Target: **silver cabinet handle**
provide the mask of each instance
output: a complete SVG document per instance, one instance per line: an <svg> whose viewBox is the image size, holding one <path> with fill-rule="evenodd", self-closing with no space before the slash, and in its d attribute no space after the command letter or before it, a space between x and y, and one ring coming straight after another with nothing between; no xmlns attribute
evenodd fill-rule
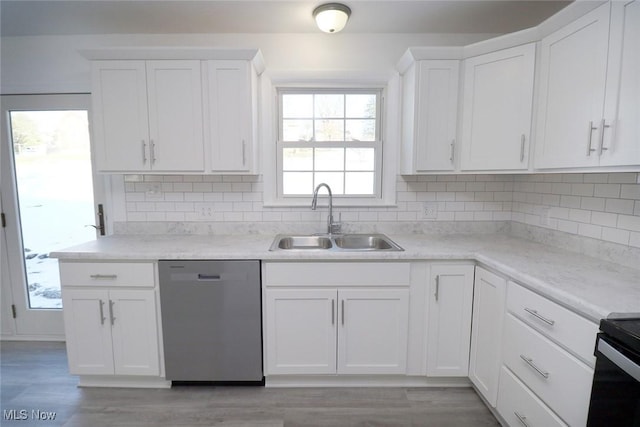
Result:
<svg viewBox="0 0 640 427"><path fill-rule="evenodd" d="M244 140L242 140L242 163L244 167L246 164L246 141Z"/></svg>
<svg viewBox="0 0 640 427"><path fill-rule="evenodd" d="M334 325L335 323L335 301L336 300L332 299L331 304L331 324Z"/></svg>
<svg viewBox="0 0 640 427"><path fill-rule="evenodd" d="M102 326L107 318L104 316L104 312L103 305L104 307L104 302L101 298L99 301L100 320Z"/></svg>
<svg viewBox="0 0 640 427"><path fill-rule="evenodd" d="M593 126L593 121L589 121L589 130L588 139L587 152L586 154L588 158L591 154L591 152L597 151L596 150L596 149L591 148L592 142L592 137L593 131L597 129L598 128Z"/></svg>
<svg viewBox="0 0 640 427"><path fill-rule="evenodd" d="M528 357L524 355L520 355L520 358L524 361L533 369L540 375L544 378L547 379L549 378L549 373L541 369L537 366L534 364L533 359Z"/></svg>
<svg viewBox="0 0 640 427"><path fill-rule="evenodd" d="M555 325L555 321L547 318L539 314L536 310L525 307L524 310L528 313L535 317L551 326Z"/></svg>
<svg viewBox="0 0 640 427"><path fill-rule="evenodd" d="M146 164L147 160L146 151L146 144L145 140L143 140L141 141L142 145L142 154L143 164Z"/></svg>
<svg viewBox="0 0 640 427"><path fill-rule="evenodd" d="M438 301L439 297L439 275L436 275L435 281L436 287L435 285L435 290L434 297L435 295L435 300Z"/></svg>
<svg viewBox="0 0 640 427"><path fill-rule="evenodd" d="M116 304L111 300L109 300L109 308L110 322L112 326L113 326L116 319L113 313L113 306Z"/></svg>
<svg viewBox="0 0 640 427"><path fill-rule="evenodd" d="M90 278L96 280L113 280L117 279L118 276L115 274L103 275L105 274L94 274L90 275Z"/></svg>
<svg viewBox="0 0 640 427"><path fill-rule="evenodd" d="M150 140L150 145L151 159L151 163L152 165L155 164L156 160L155 143L153 140Z"/></svg>
<svg viewBox="0 0 640 427"><path fill-rule="evenodd" d="M450 160L453 164L454 161L455 151L455 140L454 138L451 142L450 147Z"/></svg>
<svg viewBox="0 0 640 427"><path fill-rule="evenodd" d="M523 133L521 136L521 147L520 158L520 162L522 162L524 161L525 149L525 136Z"/></svg>
<svg viewBox="0 0 640 427"><path fill-rule="evenodd" d="M526 421L526 417L520 414L516 411L514 411L514 413L517 418L524 427L529 427L528 423Z"/></svg>
<svg viewBox="0 0 640 427"><path fill-rule="evenodd" d="M343 326L345 322L345 307L344 300L341 300L341 322Z"/></svg>
<svg viewBox="0 0 640 427"><path fill-rule="evenodd" d="M605 129L610 127L610 125L606 125L604 117L601 121L600 126L601 131L600 132L600 136L598 148L598 156L601 156L603 151L609 150L603 146L604 144L604 137Z"/></svg>

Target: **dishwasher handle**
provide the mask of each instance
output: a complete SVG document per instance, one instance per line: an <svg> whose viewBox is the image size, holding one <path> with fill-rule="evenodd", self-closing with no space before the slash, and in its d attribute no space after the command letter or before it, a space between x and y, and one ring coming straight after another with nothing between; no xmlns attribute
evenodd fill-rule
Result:
<svg viewBox="0 0 640 427"><path fill-rule="evenodd" d="M220 281L221 279L221 275L219 274L203 274L199 273L198 276L198 280L201 281Z"/></svg>

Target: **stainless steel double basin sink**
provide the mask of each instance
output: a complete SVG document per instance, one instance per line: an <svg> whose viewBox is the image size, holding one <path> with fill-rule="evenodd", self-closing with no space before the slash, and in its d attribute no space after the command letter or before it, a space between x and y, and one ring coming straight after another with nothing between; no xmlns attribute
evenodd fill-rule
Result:
<svg viewBox="0 0 640 427"><path fill-rule="evenodd" d="M337 234L333 235L277 235L274 240L269 250L272 251L309 251L309 250L342 252L347 251L403 251L403 249L384 234Z"/></svg>

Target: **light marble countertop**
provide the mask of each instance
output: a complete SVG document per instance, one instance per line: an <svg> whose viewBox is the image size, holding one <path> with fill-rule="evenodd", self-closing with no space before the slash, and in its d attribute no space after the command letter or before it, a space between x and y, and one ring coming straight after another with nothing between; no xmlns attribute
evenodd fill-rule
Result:
<svg viewBox="0 0 640 427"><path fill-rule="evenodd" d="M510 278L517 282L594 321L608 317L640 317L640 269L631 268L504 234L461 234L447 235L439 234L387 235L406 250L399 252L335 252L318 250L304 251L269 251L274 235L251 235L122 235L110 236L52 253L51 257L68 260L122 260L126 261L172 259L256 259L268 261L385 260L473 260Z"/></svg>

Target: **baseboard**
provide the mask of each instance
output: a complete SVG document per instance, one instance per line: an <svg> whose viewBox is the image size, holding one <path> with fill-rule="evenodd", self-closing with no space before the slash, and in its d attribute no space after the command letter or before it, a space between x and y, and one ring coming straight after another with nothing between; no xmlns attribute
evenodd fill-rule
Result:
<svg viewBox="0 0 640 427"><path fill-rule="evenodd" d="M65 335L8 335L2 334L0 337L0 341L39 341L62 342L66 341Z"/></svg>
<svg viewBox="0 0 640 427"><path fill-rule="evenodd" d="M276 375L266 377L265 386L273 388L300 387L470 387L471 383L467 377L444 377L440 378L396 375L372 375L368 376L352 375Z"/></svg>
<svg viewBox="0 0 640 427"><path fill-rule="evenodd" d="M116 388L171 388L171 382L159 377L122 376L101 376L83 375L79 377L78 387L93 387Z"/></svg>

